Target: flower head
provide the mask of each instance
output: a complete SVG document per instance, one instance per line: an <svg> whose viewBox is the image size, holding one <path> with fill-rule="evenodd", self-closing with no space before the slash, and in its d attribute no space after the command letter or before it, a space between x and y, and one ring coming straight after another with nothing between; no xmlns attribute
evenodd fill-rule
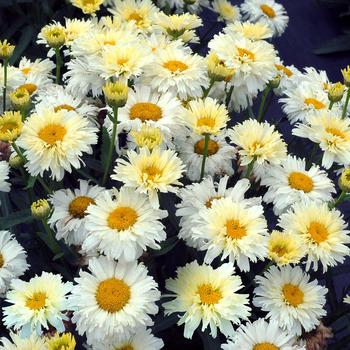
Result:
<svg viewBox="0 0 350 350"><path fill-rule="evenodd" d="M15 48L15 45L11 45L6 39L2 41L0 41L0 59L7 60L11 57Z"/></svg>
<svg viewBox="0 0 350 350"><path fill-rule="evenodd" d="M4 112L4 114L0 116L0 140L2 141L11 142L16 140L20 135L22 131L23 126L21 113L20 112L6 111L8 112Z"/></svg>

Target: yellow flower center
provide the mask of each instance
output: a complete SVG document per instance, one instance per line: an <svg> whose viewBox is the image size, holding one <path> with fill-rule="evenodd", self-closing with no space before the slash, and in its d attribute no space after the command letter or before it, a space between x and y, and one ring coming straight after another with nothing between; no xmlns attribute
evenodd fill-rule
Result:
<svg viewBox="0 0 350 350"><path fill-rule="evenodd" d="M221 299L222 298L222 294L220 290L218 288L214 288L210 283L205 283L200 285L199 285L197 290L197 294L199 294L200 300L202 304L210 305L214 305L218 303Z"/></svg>
<svg viewBox="0 0 350 350"><path fill-rule="evenodd" d="M7 122L5 123L0 125L0 131L1 133L5 133L15 131L18 127L17 123L13 122Z"/></svg>
<svg viewBox="0 0 350 350"><path fill-rule="evenodd" d="M86 196L79 196L75 198L70 202L68 210L72 217L81 219L85 217L87 207L91 204L95 204L95 200L90 197Z"/></svg>
<svg viewBox="0 0 350 350"><path fill-rule="evenodd" d="M160 120L162 117L162 109L157 105L153 103L147 102L139 102L141 103L137 103L130 108L129 116L130 120L139 119L144 122L149 120L156 121Z"/></svg>
<svg viewBox="0 0 350 350"><path fill-rule="evenodd" d="M234 219L229 219L231 220L227 220L226 225L225 223L227 237L228 236L233 239L240 239L247 235L247 233L246 228L242 225L241 225L239 221Z"/></svg>
<svg viewBox="0 0 350 350"><path fill-rule="evenodd" d="M134 350L134 347L131 345L127 345L123 346L119 348L115 349L116 350Z"/></svg>
<svg viewBox="0 0 350 350"><path fill-rule="evenodd" d="M61 104L63 105L59 105L54 108L54 111L57 112L63 110L70 111L74 111L75 109L75 108L71 106L66 104Z"/></svg>
<svg viewBox="0 0 350 350"><path fill-rule="evenodd" d="M328 239L328 231L327 227L323 224L316 221L312 221L309 225L308 230L308 232L314 242L318 244Z"/></svg>
<svg viewBox="0 0 350 350"><path fill-rule="evenodd" d="M264 14L268 16L269 18L273 18L276 17L276 14L274 10L269 6L265 4L262 4L260 7Z"/></svg>
<svg viewBox="0 0 350 350"><path fill-rule="evenodd" d="M206 117L202 117L197 120L197 127L207 127L212 128L214 127L216 123L214 118Z"/></svg>
<svg viewBox="0 0 350 350"><path fill-rule="evenodd" d="M329 127L327 127L326 129L326 133L327 132L333 135L334 136L336 136L344 139L345 137L344 133L338 129Z"/></svg>
<svg viewBox="0 0 350 350"><path fill-rule="evenodd" d="M1 269L4 265L5 261L3 256L0 252L0 267Z"/></svg>
<svg viewBox="0 0 350 350"><path fill-rule="evenodd" d="M281 71L282 72L288 76L286 77L290 77L293 76L293 72L289 69L286 67L285 66L276 64L275 67L276 65L277 70Z"/></svg>
<svg viewBox="0 0 350 350"><path fill-rule="evenodd" d="M39 131L38 136L41 139L46 143L52 146L53 145L57 142L63 141L64 137L65 136L67 131L65 127L61 125L57 124L49 124L43 128Z"/></svg>
<svg viewBox="0 0 350 350"><path fill-rule="evenodd" d="M114 209L109 215L107 220L109 228L114 229L120 231L126 230L133 226L136 223L138 216L137 212L132 208L128 207L121 207Z"/></svg>
<svg viewBox="0 0 350 350"><path fill-rule="evenodd" d="M45 307L47 297L45 292L35 292L31 297L27 297L26 302L26 307L27 307L32 310L39 310L44 307Z"/></svg>
<svg viewBox="0 0 350 350"><path fill-rule="evenodd" d="M103 281L99 283L95 296L97 304L104 310L110 313L114 313L119 311L129 302L131 294L129 286L122 280L113 277Z"/></svg>
<svg viewBox="0 0 350 350"><path fill-rule="evenodd" d="M117 60L117 64L120 66L122 66L129 62L128 58L120 58Z"/></svg>
<svg viewBox="0 0 350 350"><path fill-rule="evenodd" d="M237 48L238 54L240 58L244 59L248 58L249 60L254 61L255 59L255 54L250 51L246 49L242 48Z"/></svg>
<svg viewBox="0 0 350 350"><path fill-rule="evenodd" d="M188 65L180 61L176 60L169 60L163 64L163 67L167 69L173 73L181 72L186 70L187 68L188 70Z"/></svg>
<svg viewBox="0 0 350 350"><path fill-rule="evenodd" d="M282 290L284 298L286 303L294 307L296 307L303 303L304 299L304 293L300 289L298 286L288 283L283 286Z"/></svg>
<svg viewBox="0 0 350 350"><path fill-rule="evenodd" d="M153 165L151 166L147 166L149 167L144 168L142 173L146 175L147 176L147 180L152 181L153 181L157 178L161 177L162 175L162 171L157 167Z"/></svg>
<svg viewBox="0 0 350 350"><path fill-rule="evenodd" d="M282 257L288 253L288 250L287 245L277 244L271 248L272 252L276 254L280 257Z"/></svg>
<svg viewBox="0 0 350 350"><path fill-rule="evenodd" d="M28 75L30 73L31 69L30 67L24 67L26 68L22 68L21 70L24 75Z"/></svg>
<svg viewBox="0 0 350 350"><path fill-rule="evenodd" d="M326 107L325 104L318 100L314 98L306 98L304 101L308 106L311 105L316 109L318 109L316 110L322 109Z"/></svg>
<svg viewBox="0 0 350 350"><path fill-rule="evenodd" d="M254 346L252 350L279 350L279 347L278 347L271 343L263 342L265 343L261 343L254 345Z"/></svg>
<svg viewBox="0 0 350 350"><path fill-rule="evenodd" d="M139 13L135 12L131 13L128 17L128 20L133 20L137 23L135 24L140 24L141 21L142 23L143 18Z"/></svg>
<svg viewBox="0 0 350 350"><path fill-rule="evenodd" d="M208 146L208 157L217 153L219 149L219 145L216 141L209 139ZM205 141L205 139L201 139L194 145L194 149L195 153L202 155L204 155Z"/></svg>
<svg viewBox="0 0 350 350"><path fill-rule="evenodd" d="M288 178L289 186L294 189L304 191L302 192L308 193L312 191L314 187L314 184L312 178L305 174L300 172L291 172Z"/></svg>
<svg viewBox="0 0 350 350"><path fill-rule="evenodd" d="M220 196L214 196L210 198L205 204L205 205L207 208L211 208L213 200L223 198Z"/></svg>
<svg viewBox="0 0 350 350"><path fill-rule="evenodd" d="M27 83L22 85L19 88L19 89L22 88L26 89L31 96L36 90L37 90L38 86L32 83Z"/></svg>

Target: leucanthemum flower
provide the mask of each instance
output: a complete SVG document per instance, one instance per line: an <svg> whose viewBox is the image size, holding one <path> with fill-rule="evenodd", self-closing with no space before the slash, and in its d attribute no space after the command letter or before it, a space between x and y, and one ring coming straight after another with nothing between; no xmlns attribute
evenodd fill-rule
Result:
<svg viewBox="0 0 350 350"><path fill-rule="evenodd" d="M21 113L18 111L7 111L0 115L0 139L1 141L10 142L14 141L18 138L22 131L23 126Z"/></svg>
<svg viewBox="0 0 350 350"><path fill-rule="evenodd" d="M47 25L42 28L38 36L37 44L43 44L47 47L57 49L61 47L65 44L66 40L66 36L65 29L60 23L54 21L52 24ZM52 56L54 53L51 49L49 52L49 56Z"/></svg>
<svg viewBox="0 0 350 350"><path fill-rule="evenodd" d="M13 327L14 330L20 330L22 336L27 337L34 333L41 335L43 328L48 329L50 325L55 328L58 332L63 332L65 328L63 321L69 320L64 313L68 309L67 298L67 294L72 290L72 284L69 282L64 283L61 276L50 273L44 272L40 276L36 276L32 278L27 282L17 279L11 280L11 289L6 296L6 301L11 305L3 307L4 323L8 328Z"/></svg>
<svg viewBox="0 0 350 350"><path fill-rule="evenodd" d="M26 80L28 79L28 81L33 80L32 77L36 78L37 76L40 78L51 82L53 77L52 72L56 65L49 59L36 59L33 61L24 57L22 57L18 65L18 67L21 72Z"/></svg>
<svg viewBox="0 0 350 350"><path fill-rule="evenodd" d="M238 152L240 156L240 164L244 166L249 164L254 160L256 165L279 164L287 156L287 147L282 138L282 136L275 128L275 127L266 122L262 123L252 119L249 119L236 125L229 131L229 136L232 142L240 148Z"/></svg>
<svg viewBox="0 0 350 350"><path fill-rule="evenodd" d="M82 10L83 13L86 14L95 15L95 14L100 8L104 1L105 0L87 0L89 1L83 0L70 0L73 6L74 6Z"/></svg>
<svg viewBox="0 0 350 350"><path fill-rule="evenodd" d="M285 65L280 59L275 65L275 66L277 70L277 75L279 79L279 86L273 90L276 95L279 96L283 95L287 91L292 91L297 88L299 84L299 80L298 77L300 77L301 73L294 65Z"/></svg>
<svg viewBox="0 0 350 350"><path fill-rule="evenodd" d="M323 152L322 162L322 166L328 169L335 163L341 164L346 166L350 164L350 118L343 118L335 112L326 110L322 113L313 114L308 117L305 124L300 123L292 130L292 134L303 138L307 138L313 142L320 145L319 146Z"/></svg>
<svg viewBox="0 0 350 350"><path fill-rule="evenodd" d="M170 92L180 97L180 99L186 99L192 97L200 97L203 93L203 88L207 88L209 84L209 80L207 74L207 69L205 59L196 54L191 54L185 49L170 47L165 49L157 51L153 62L145 67L141 80L145 85L149 85L152 89L157 90L161 93ZM143 50L141 54L145 54Z"/></svg>
<svg viewBox="0 0 350 350"><path fill-rule="evenodd" d="M245 0L241 6L241 10L244 16L244 19L254 22L260 22L268 25L274 33L274 36L278 36L282 35L286 28L288 24L289 18L284 7L279 3L278 3L273 0Z"/></svg>
<svg viewBox="0 0 350 350"><path fill-rule="evenodd" d="M51 226L55 228L56 236L58 240L63 239L67 244L80 245L84 242L87 233L86 228L86 221L87 209L91 204L95 204L96 198L102 193L103 189L102 187L90 185L86 180L79 180L79 188L72 190L68 189L64 189L54 192L50 198L50 202L53 208L53 212L48 222Z"/></svg>
<svg viewBox="0 0 350 350"><path fill-rule="evenodd" d="M319 203L331 201L332 194L336 192L334 185L328 177L326 172L313 164L310 169L306 171L306 163L305 159L301 159L289 156L278 165L272 165L268 167L261 179L261 185L269 187L263 198L266 203L273 203L274 209L274 213L278 215L287 210L294 203L309 199Z"/></svg>
<svg viewBox="0 0 350 350"><path fill-rule="evenodd" d="M220 104L215 100L209 97L204 98L206 99L198 99L190 101L186 107L182 112L179 117L181 118L182 123L195 133L201 135L205 134L216 135L225 127L229 119L228 112L224 104Z"/></svg>
<svg viewBox="0 0 350 350"><path fill-rule="evenodd" d="M25 79L21 71L16 67L14 67L10 65L8 65L7 70L7 90L6 109L10 108L10 99L8 98L10 93L24 83ZM4 87L4 68L1 62L0 64L0 87ZM3 104L3 94L1 94L0 97L0 102L2 106Z"/></svg>
<svg viewBox="0 0 350 350"><path fill-rule="evenodd" d="M293 333L287 332L280 328L279 324L277 322L273 321L268 322L261 318L254 322L241 325L238 329L233 340L229 340L227 344L222 345L222 350L242 350L240 349L249 350L305 350L305 346L300 346L296 344L296 338Z"/></svg>
<svg viewBox="0 0 350 350"><path fill-rule="evenodd" d="M307 257L306 262L306 270L312 269L317 271L319 262L322 265L324 273L330 267L332 267L344 261L345 257L349 255L350 251L347 246L350 242L349 230L346 229L347 226L340 211L335 209L330 210L326 202L322 204L308 201L294 204L291 210L283 214L279 219L279 226L285 230L299 236L303 239L306 250Z"/></svg>
<svg viewBox="0 0 350 350"><path fill-rule="evenodd" d="M230 1L224 0L214 0L212 3L212 10L218 14L218 20L221 21L228 23L239 21L241 17L239 7L237 6L232 5Z"/></svg>
<svg viewBox="0 0 350 350"><path fill-rule="evenodd" d="M93 30L94 26L92 21L88 19L89 20L80 19L72 18L74 19L65 18L65 22L66 46L71 46L74 41L78 38ZM95 1L99 1L101 0L97 0Z"/></svg>
<svg viewBox="0 0 350 350"><path fill-rule="evenodd" d="M118 260L133 261L139 258L147 248L160 249L159 243L166 239L166 233L163 225L160 220L167 216L166 212L151 207L148 196L136 192L131 188L122 187L119 192L115 191L113 193L116 199L112 198L111 193L107 192L97 199L95 204L87 208L86 228L89 232L82 246L83 251L98 251L105 254L109 258Z"/></svg>
<svg viewBox="0 0 350 350"><path fill-rule="evenodd" d="M92 350L114 350L118 349L131 350L159 350L163 348L164 344L162 340L154 336L151 331L144 328L139 328L131 335L127 337L123 337L117 340L109 340L94 344L92 344Z"/></svg>
<svg viewBox="0 0 350 350"><path fill-rule="evenodd" d="M298 235L289 232L273 230L268 238L268 258L270 259L279 266L282 266L290 264L295 264L299 263L301 259L306 255L306 251L303 239Z"/></svg>
<svg viewBox="0 0 350 350"><path fill-rule="evenodd" d="M326 311L324 307L326 300L325 296L328 290L324 287L317 284L317 280L310 281L309 275L305 274L299 266L295 267L287 266L279 268L273 266L262 276L257 276L256 279L257 286L254 291L254 297L253 302L255 306L262 308L263 311L268 313L266 318L276 322L283 329L294 335L301 335L303 331L309 332L318 326L321 318L326 315Z"/></svg>
<svg viewBox="0 0 350 350"><path fill-rule="evenodd" d="M114 173L110 178L123 182L128 187L134 188L138 193L149 193L151 203L153 207L158 207L158 196L157 192L177 192L177 185L183 185L179 182L185 167L174 151L170 150L163 150L155 149L150 152L147 148L142 148L139 153L132 151L128 151L128 160L118 159L116 167L114 169Z"/></svg>
<svg viewBox="0 0 350 350"><path fill-rule="evenodd" d="M0 192L9 192L11 187L11 184L8 182L9 178L9 164L5 161L0 161Z"/></svg>
<svg viewBox="0 0 350 350"><path fill-rule="evenodd" d="M224 28L224 33L228 34L232 36L236 35L240 35L247 39L254 41L268 39L272 37L273 33L269 26L260 22L254 23L248 22L250 21L242 22L237 21L230 24Z"/></svg>
<svg viewBox="0 0 350 350"><path fill-rule="evenodd" d="M72 111L62 109L56 112L51 110L44 110L27 118L24 124L22 132L17 142L19 146L24 149L24 154L28 161L26 167L31 175L35 176L39 174L43 175L45 170L50 170L52 179L61 180L65 171L71 172L73 168L79 169L81 160L82 153L92 153L91 145L97 144L97 130L87 119Z"/></svg>
<svg viewBox="0 0 350 350"><path fill-rule="evenodd" d="M171 301L163 303L166 314L179 313L181 314L178 325L184 324L184 338L191 338L195 330L202 324L202 332L209 326L212 338L217 336L218 330L226 336L234 336L234 331L233 324L239 324L241 319L246 320L250 313L250 309L248 305L248 295L237 293L243 286L239 276L235 275L235 271L232 263L225 263L215 269L209 265L200 265L195 261L177 269L177 275L175 279L168 279L166 282L166 289L173 293L169 296L175 298Z"/></svg>
<svg viewBox="0 0 350 350"><path fill-rule="evenodd" d="M141 85L136 85L133 91L130 88L126 105L118 110L118 121L120 121L119 127L127 129L139 128L143 125L148 125L156 127L169 132L179 124L178 116L182 110L181 102L177 99L175 95L169 92L163 93L161 94L156 91L152 90L147 86Z"/></svg>
<svg viewBox="0 0 350 350"><path fill-rule="evenodd" d="M204 151L205 140L203 136L194 134L183 133L177 136L174 141L180 157L186 166L186 176L192 181L198 181L200 178L200 174ZM236 152L235 148L227 143L223 135L221 136L211 136L208 142L208 155L206 159L205 175L213 176L216 174L224 175L225 174L230 176L234 174L232 160L235 159Z"/></svg>
<svg viewBox="0 0 350 350"><path fill-rule="evenodd" d="M223 260L228 258L230 262L236 263L240 270L245 271L249 271L250 267L250 261L254 262L265 259L267 255L267 224L263 214L264 209L261 204L261 198L255 198L238 201L233 196L221 198L212 202L210 208L204 208L199 212L198 219L193 222L194 226L193 230L193 239L200 241L198 249L206 252L203 262L210 263L218 256Z"/></svg>
<svg viewBox="0 0 350 350"><path fill-rule="evenodd" d="M45 342L43 338L39 337L35 334L30 334L29 337L24 338L19 335L16 334L11 332L10 335L11 340L4 337L3 336L0 340L1 344L0 346L0 350L47 350L47 348Z"/></svg>
<svg viewBox="0 0 350 350"><path fill-rule="evenodd" d="M70 333L65 333L61 334L57 333L52 337L48 338L46 338L46 342L47 350L75 350L76 344L76 342L74 336Z"/></svg>
<svg viewBox="0 0 350 350"><path fill-rule="evenodd" d="M13 235L8 231L0 230L0 294L4 294L8 288L12 279L20 277L27 270L29 266L26 261L27 254L21 245L17 241Z"/></svg>
<svg viewBox="0 0 350 350"><path fill-rule="evenodd" d="M226 83L230 82L234 74L234 69L226 67L225 65L214 52L209 52L206 58L209 78L213 81L218 82L222 82L224 81ZM221 90L222 98L225 93L224 89ZM213 92L213 89L210 90L210 96Z"/></svg>
<svg viewBox="0 0 350 350"><path fill-rule="evenodd" d="M98 258L93 258L89 260L88 271L80 271L79 276L75 280L77 284L73 288L70 298L70 304L74 310L72 320L76 325L76 329L80 335L86 334L87 338L90 343L100 342L112 337L127 337L132 335L137 328L152 325L151 315L155 315L158 311L156 304L160 297L160 293L157 288L157 284L152 277L148 275L147 269L143 264L118 262L109 259L102 256Z"/></svg>

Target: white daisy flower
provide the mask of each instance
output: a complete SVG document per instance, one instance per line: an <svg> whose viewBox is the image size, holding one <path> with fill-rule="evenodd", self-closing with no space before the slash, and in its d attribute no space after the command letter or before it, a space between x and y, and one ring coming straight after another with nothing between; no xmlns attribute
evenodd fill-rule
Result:
<svg viewBox="0 0 350 350"><path fill-rule="evenodd" d="M236 6L232 5L230 1L224 0L213 0L211 9L218 14L218 20L221 21L228 23L232 23L240 20L241 16L240 11L238 6Z"/></svg>
<svg viewBox="0 0 350 350"><path fill-rule="evenodd" d="M11 184L8 182L9 178L9 170L10 170L8 162L4 161L0 161L0 192L9 192L11 187Z"/></svg>
<svg viewBox="0 0 350 350"><path fill-rule="evenodd" d="M247 39L254 41L261 40L265 40L271 38L273 35L273 33L269 26L260 22L254 23L247 21L244 22L236 21L233 23L231 23L225 27L223 31L231 36L235 36L240 35Z"/></svg>
<svg viewBox="0 0 350 350"><path fill-rule="evenodd" d="M7 78L6 105L6 109L11 109L10 102L9 94L22 84L24 84L25 80L25 78L22 72L16 67L14 67L10 65L8 65L7 70ZM2 88L4 85L5 80L4 79L4 68L1 62L0 65L0 87ZM1 92L0 97L0 105L3 106L3 95Z"/></svg>
<svg viewBox="0 0 350 350"><path fill-rule="evenodd" d="M218 330L226 336L233 336L235 331L232 324L239 324L241 319L246 320L250 314L250 308L248 305L248 295L237 293L243 286L239 276L235 275L235 271L232 263L225 263L215 269L209 265L200 265L195 261L177 269L177 278L166 280L166 289L173 293L170 296L176 297L172 300L163 304L166 314L178 313L182 314L177 325L185 324L184 333L184 338L191 338L195 330L202 324L202 332L209 326L212 337L216 338Z"/></svg>
<svg viewBox="0 0 350 350"><path fill-rule="evenodd" d="M285 30L288 24L289 18L283 5L272 0L245 0L241 6L241 11L244 15L243 19L255 22L260 22L268 25L273 31L275 36L281 36Z"/></svg>
<svg viewBox="0 0 350 350"><path fill-rule="evenodd" d="M12 279L20 277L27 270L29 266L26 261L27 256L26 252L23 248L17 241L13 235L8 231L0 230L0 294L4 294L8 288Z"/></svg>
<svg viewBox="0 0 350 350"><path fill-rule="evenodd" d="M148 275L147 269L143 264L118 262L113 261L101 256L98 258L93 258L89 260L89 272L80 271L79 276L75 280L77 284L73 288L70 298L70 303L74 310L72 321L76 324L76 329L80 335L86 333L88 341L94 343L102 341L115 336L124 337L132 336L133 332L139 327L149 326L153 323L150 315L154 315L158 312L158 308L156 304L160 297L160 293L157 288L157 284L152 277Z"/></svg>
<svg viewBox="0 0 350 350"><path fill-rule="evenodd" d="M323 152L322 162L322 166L328 169L335 163L347 166L350 164L350 119L346 118L342 119L341 115L333 111L326 110L321 113L315 113L306 118L306 123L304 124L299 123L292 131L292 134L303 138L307 138L313 142L320 145L319 146Z"/></svg>
<svg viewBox="0 0 350 350"><path fill-rule="evenodd" d="M266 318L276 322L283 329L294 335L301 335L303 331L308 332L313 330L316 326L320 324L320 319L327 314L324 308L326 301L325 296L328 290L324 287L317 284L317 280L310 281L309 275L305 274L299 266L295 267L287 266L279 268L273 266L262 276L257 276L256 279L257 286L254 291L254 297L253 302L255 306L262 308L263 311L268 313Z"/></svg>
<svg viewBox="0 0 350 350"><path fill-rule="evenodd" d="M45 343L45 339L37 336L36 334L31 334L29 337L25 338L21 337L21 336L14 333L10 333L10 336L11 340L4 337L3 336L0 340L1 344L0 346L0 350L47 350L47 347Z"/></svg>
<svg viewBox="0 0 350 350"><path fill-rule="evenodd" d="M90 232L83 243L82 249L88 251L99 251L105 254L109 258L118 260L133 261L139 258L145 250L149 247L153 249L160 249L159 243L166 239L166 233L163 225L160 220L168 215L166 212L161 210L152 208L147 195L136 192L131 188L122 187L119 192L114 191L113 194L117 199L112 198L110 193L105 192L100 198L96 199L96 204L92 205L87 208L88 217L87 215L86 229Z"/></svg>
<svg viewBox="0 0 350 350"><path fill-rule="evenodd" d="M82 19L72 18L74 19L65 18L65 28L66 40L65 45L69 47L70 46L71 46L74 41L83 35L93 30L93 23L90 19L84 20L86 19Z"/></svg>
<svg viewBox="0 0 350 350"><path fill-rule="evenodd" d="M250 261L254 262L265 259L267 255L267 224L263 214L264 210L261 204L261 198L254 198L237 201L237 198L230 196L231 197L221 198L212 202L210 208L205 208L200 211L198 215L198 220L194 221L193 236L194 240L199 240L199 250L207 251L203 261L210 264L219 255L222 261L228 257L230 262L236 262L241 271L249 271L250 267ZM241 193L238 198L242 197Z"/></svg>
<svg viewBox="0 0 350 350"><path fill-rule="evenodd" d="M53 193L49 199L53 209L53 212L48 222L56 231L56 237L58 240L63 239L67 244L74 245L81 245L84 241L87 235L86 222L87 209L91 204L95 204L96 198L101 194L104 189L102 187L89 185L88 181L83 180L79 180L79 188L73 190L67 189L59 190Z"/></svg>
<svg viewBox="0 0 350 350"><path fill-rule="evenodd" d="M43 78L46 80L52 81L53 77L52 72L55 67L55 64L49 59L37 59L33 61L30 60L25 57L22 57L18 65L19 69L22 73L24 76L25 80L27 80L27 77L33 76L34 77L39 76L37 77Z"/></svg>
<svg viewBox="0 0 350 350"><path fill-rule="evenodd" d="M179 133L174 141L179 153L179 156L186 165L186 176L192 181L198 181L200 178L200 171L203 158L205 141L203 136L185 133ZM230 176L234 174L232 163L232 161L235 157L236 151L234 147L228 144L225 140L224 135L212 136L208 142L208 155L206 160L205 175L214 176L216 173L221 175L225 174Z"/></svg>
<svg viewBox="0 0 350 350"><path fill-rule="evenodd" d="M309 199L319 203L332 201L332 194L336 192L334 185L328 177L327 173L316 165L312 165L310 169L306 171L306 163L305 159L300 159L295 157L289 156L278 165L274 165L268 166L264 174L261 179L261 185L269 187L263 198L266 203L273 203L275 215L279 215L289 209L294 203Z"/></svg>
<svg viewBox="0 0 350 350"><path fill-rule="evenodd" d="M207 66L204 58L196 54L189 54L188 50L171 47L157 51L153 62L145 67L141 80L144 84L149 85L152 89L157 90L161 93L169 91L183 99L187 99L191 97L200 97L203 93L203 88L207 88L209 84L209 80L207 74Z"/></svg>
<svg viewBox="0 0 350 350"><path fill-rule="evenodd" d="M64 108L56 112L51 110L43 110L38 113L31 115L24 123L22 132L16 143L24 149L24 154L28 161L25 166L28 171L32 176L43 175L45 170L50 170L51 177L59 181L63 178L65 171L71 172L73 168L79 169L83 153L92 153L91 145L97 144L97 129L85 118L73 111L69 111Z"/></svg>
<svg viewBox="0 0 350 350"><path fill-rule="evenodd" d="M233 340L221 346L223 350L298 350L305 350L304 346L296 345L296 338L294 334L287 332L280 328L278 323L274 321L268 322L261 318L254 322L241 325L238 329Z"/></svg>
<svg viewBox="0 0 350 350"><path fill-rule="evenodd" d="M67 316L63 313L68 310L67 295L72 290L72 284L69 282L63 283L61 275L55 275L51 273L42 272L41 276L36 276L32 278L27 282L17 279L11 280L11 289L6 296L6 301L12 305L3 307L4 323L8 328L13 327L14 330L20 330L21 336L27 337L34 333L41 335L43 329L49 329L49 325L53 327L59 332L63 332L65 328L63 321L68 320Z"/></svg>
<svg viewBox="0 0 350 350"><path fill-rule="evenodd" d="M282 61L280 59L275 65L279 79L280 79L279 86L272 91L278 96L279 96L283 95L286 91L291 91L297 88L299 84L299 79L297 78L301 76L301 72L293 65L284 65Z"/></svg>
<svg viewBox="0 0 350 350"><path fill-rule="evenodd" d="M303 239L306 250L307 257L306 262L306 271L313 267L313 270L317 270L320 262L324 272L329 268L343 262L349 254L350 250L347 246L350 242L349 230L346 229L347 225L342 216L341 212L335 209L329 210L327 203L322 204L308 201L294 204L291 210L283 214L279 219L279 226L285 230L299 236Z"/></svg>

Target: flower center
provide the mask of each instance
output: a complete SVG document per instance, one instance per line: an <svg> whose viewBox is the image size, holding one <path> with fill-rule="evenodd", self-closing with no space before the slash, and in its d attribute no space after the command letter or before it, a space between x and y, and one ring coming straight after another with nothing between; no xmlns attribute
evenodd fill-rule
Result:
<svg viewBox="0 0 350 350"><path fill-rule="evenodd" d="M27 83L22 85L18 88L23 88L27 90L30 95L31 95L37 90L38 86L32 83Z"/></svg>
<svg viewBox="0 0 350 350"><path fill-rule="evenodd" d="M133 226L136 222L138 217L137 213L133 208L127 207L121 207L114 209L109 215L107 220L109 228L114 229L120 231L126 230Z"/></svg>
<svg viewBox="0 0 350 350"><path fill-rule="evenodd" d="M312 178L305 174L300 172L291 172L288 178L289 186L294 189L304 191L302 192L308 193L312 191L314 187L313 181Z"/></svg>
<svg viewBox="0 0 350 350"><path fill-rule="evenodd" d="M188 70L188 65L180 61L176 60L169 60L163 64L163 67L167 69L173 73L181 72L186 70L187 68Z"/></svg>
<svg viewBox="0 0 350 350"><path fill-rule="evenodd" d="M252 350L279 350L280 348L271 343L263 342L265 343L261 343L254 345L254 346Z"/></svg>
<svg viewBox="0 0 350 350"><path fill-rule="evenodd" d="M226 229L226 233L230 238L235 239L240 239L247 235L247 233L246 229L243 225L242 226L238 220L230 219L232 220L227 220L226 224L225 225Z"/></svg>
<svg viewBox="0 0 350 350"><path fill-rule="evenodd" d="M250 51L246 49L242 48L237 48L238 54L240 58L245 59L250 59L248 60L254 61L255 57L254 53L253 53Z"/></svg>
<svg viewBox="0 0 350 350"><path fill-rule="evenodd" d="M272 252L276 254L280 257L282 257L288 253L288 249L286 245L278 244L277 244L272 248Z"/></svg>
<svg viewBox="0 0 350 350"><path fill-rule="evenodd" d="M262 4L260 7L263 13L269 17L269 18L273 18L276 17L276 14L274 10L269 6L265 4Z"/></svg>
<svg viewBox="0 0 350 350"><path fill-rule="evenodd" d="M34 292L32 296L27 298L26 301L26 307L27 307L32 310L39 310L44 307L45 307L45 305L47 297L45 292Z"/></svg>
<svg viewBox="0 0 350 350"><path fill-rule="evenodd" d="M0 253L0 268L2 268L3 267L5 262L4 259L3 255Z"/></svg>
<svg viewBox="0 0 350 350"><path fill-rule="evenodd" d="M43 128L39 131L38 136L41 139L46 143L52 146L53 145L57 142L62 141L63 141L65 135L67 131L65 127L61 125L57 124L49 124Z"/></svg>
<svg viewBox="0 0 350 350"><path fill-rule="evenodd" d="M324 104L320 101L314 98L307 98L303 101L309 106L312 105L315 109L320 110L318 109L322 109L326 107L325 104Z"/></svg>
<svg viewBox="0 0 350 350"><path fill-rule="evenodd" d="M160 120L162 117L162 109L157 105L153 103L147 102L139 102L141 103L137 103L130 108L129 116L130 120L139 119L144 122L149 120L156 121Z"/></svg>
<svg viewBox="0 0 350 350"><path fill-rule="evenodd" d="M210 305L214 305L218 303L221 299L222 298L222 294L220 290L218 288L214 288L210 283L206 283L199 285L197 291L197 295L198 293L202 304Z"/></svg>
<svg viewBox="0 0 350 350"><path fill-rule="evenodd" d="M120 66L122 66L129 62L128 58L120 58L117 60L117 64Z"/></svg>
<svg viewBox="0 0 350 350"><path fill-rule="evenodd" d="M286 67L285 66L276 64L275 67L276 65L277 70L282 72L288 76L286 77L290 77L293 76L293 72L289 69Z"/></svg>
<svg viewBox="0 0 350 350"><path fill-rule="evenodd" d="M140 24L141 21L142 23L143 18L139 13L135 12L131 13L128 17L128 20L133 20L137 23L135 24Z"/></svg>
<svg viewBox="0 0 350 350"><path fill-rule="evenodd" d="M215 125L215 120L214 118L206 117L202 117L197 120L197 127L206 127L213 128Z"/></svg>
<svg viewBox="0 0 350 350"><path fill-rule="evenodd" d="M207 208L211 208L212 204L212 202L213 200L223 198L220 196L214 196L210 198L205 204L205 205Z"/></svg>
<svg viewBox="0 0 350 350"><path fill-rule="evenodd" d="M122 280L114 278L107 279L99 283L96 293L95 297L98 305L104 310L108 312L113 313L119 311L129 302L131 294L129 286Z"/></svg>
<svg viewBox="0 0 350 350"><path fill-rule="evenodd" d="M326 133L327 132L333 135L334 136L336 136L344 139L345 137L344 133L341 131L335 128L327 127L326 129Z"/></svg>
<svg viewBox="0 0 350 350"><path fill-rule="evenodd" d="M71 106L66 104L61 104L63 105L59 105L54 108L54 112L57 112L63 110L70 111L74 111L75 109L75 108Z"/></svg>
<svg viewBox="0 0 350 350"><path fill-rule="evenodd" d="M22 68L21 71L24 75L28 75L30 73L31 69L30 67L24 67L26 68Z"/></svg>
<svg viewBox="0 0 350 350"><path fill-rule="evenodd" d="M143 175L144 173L147 177L147 180L153 181L161 176L162 176L162 172L158 167L151 165L153 166L149 166L143 169Z"/></svg>
<svg viewBox="0 0 350 350"><path fill-rule="evenodd" d="M134 347L131 345L125 345L121 347L114 350L134 350Z"/></svg>
<svg viewBox="0 0 350 350"><path fill-rule="evenodd" d="M309 226L308 228L308 232L314 242L318 244L328 239L328 231L327 227L323 224L316 221L312 221Z"/></svg>
<svg viewBox="0 0 350 350"><path fill-rule="evenodd" d="M70 202L68 210L71 216L75 218L81 219L85 217L86 215L86 210L90 204L95 204L95 200L90 197L86 196L79 196L75 198Z"/></svg>
<svg viewBox="0 0 350 350"><path fill-rule="evenodd" d="M208 157L217 153L219 149L219 145L216 141L209 139L208 146ZM202 139L195 143L194 149L195 153L202 155L204 155L205 141L205 139Z"/></svg>
<svg viewBox="0 0 350 350"><path fill-rule="evenodd" d="M283 286L282 290L284 297L286 303L294 307L296 307L303 303L304 299L304 294L300 289L298 286L288 283Z"/></svg>
<svg viewBox="0 0 350 350"><path fill-rule="evenodd" d="M7 122L1 125L0 126L0 132L4 133L11 132L17 129L18 127L17 123L13 122Z"/></svg>

